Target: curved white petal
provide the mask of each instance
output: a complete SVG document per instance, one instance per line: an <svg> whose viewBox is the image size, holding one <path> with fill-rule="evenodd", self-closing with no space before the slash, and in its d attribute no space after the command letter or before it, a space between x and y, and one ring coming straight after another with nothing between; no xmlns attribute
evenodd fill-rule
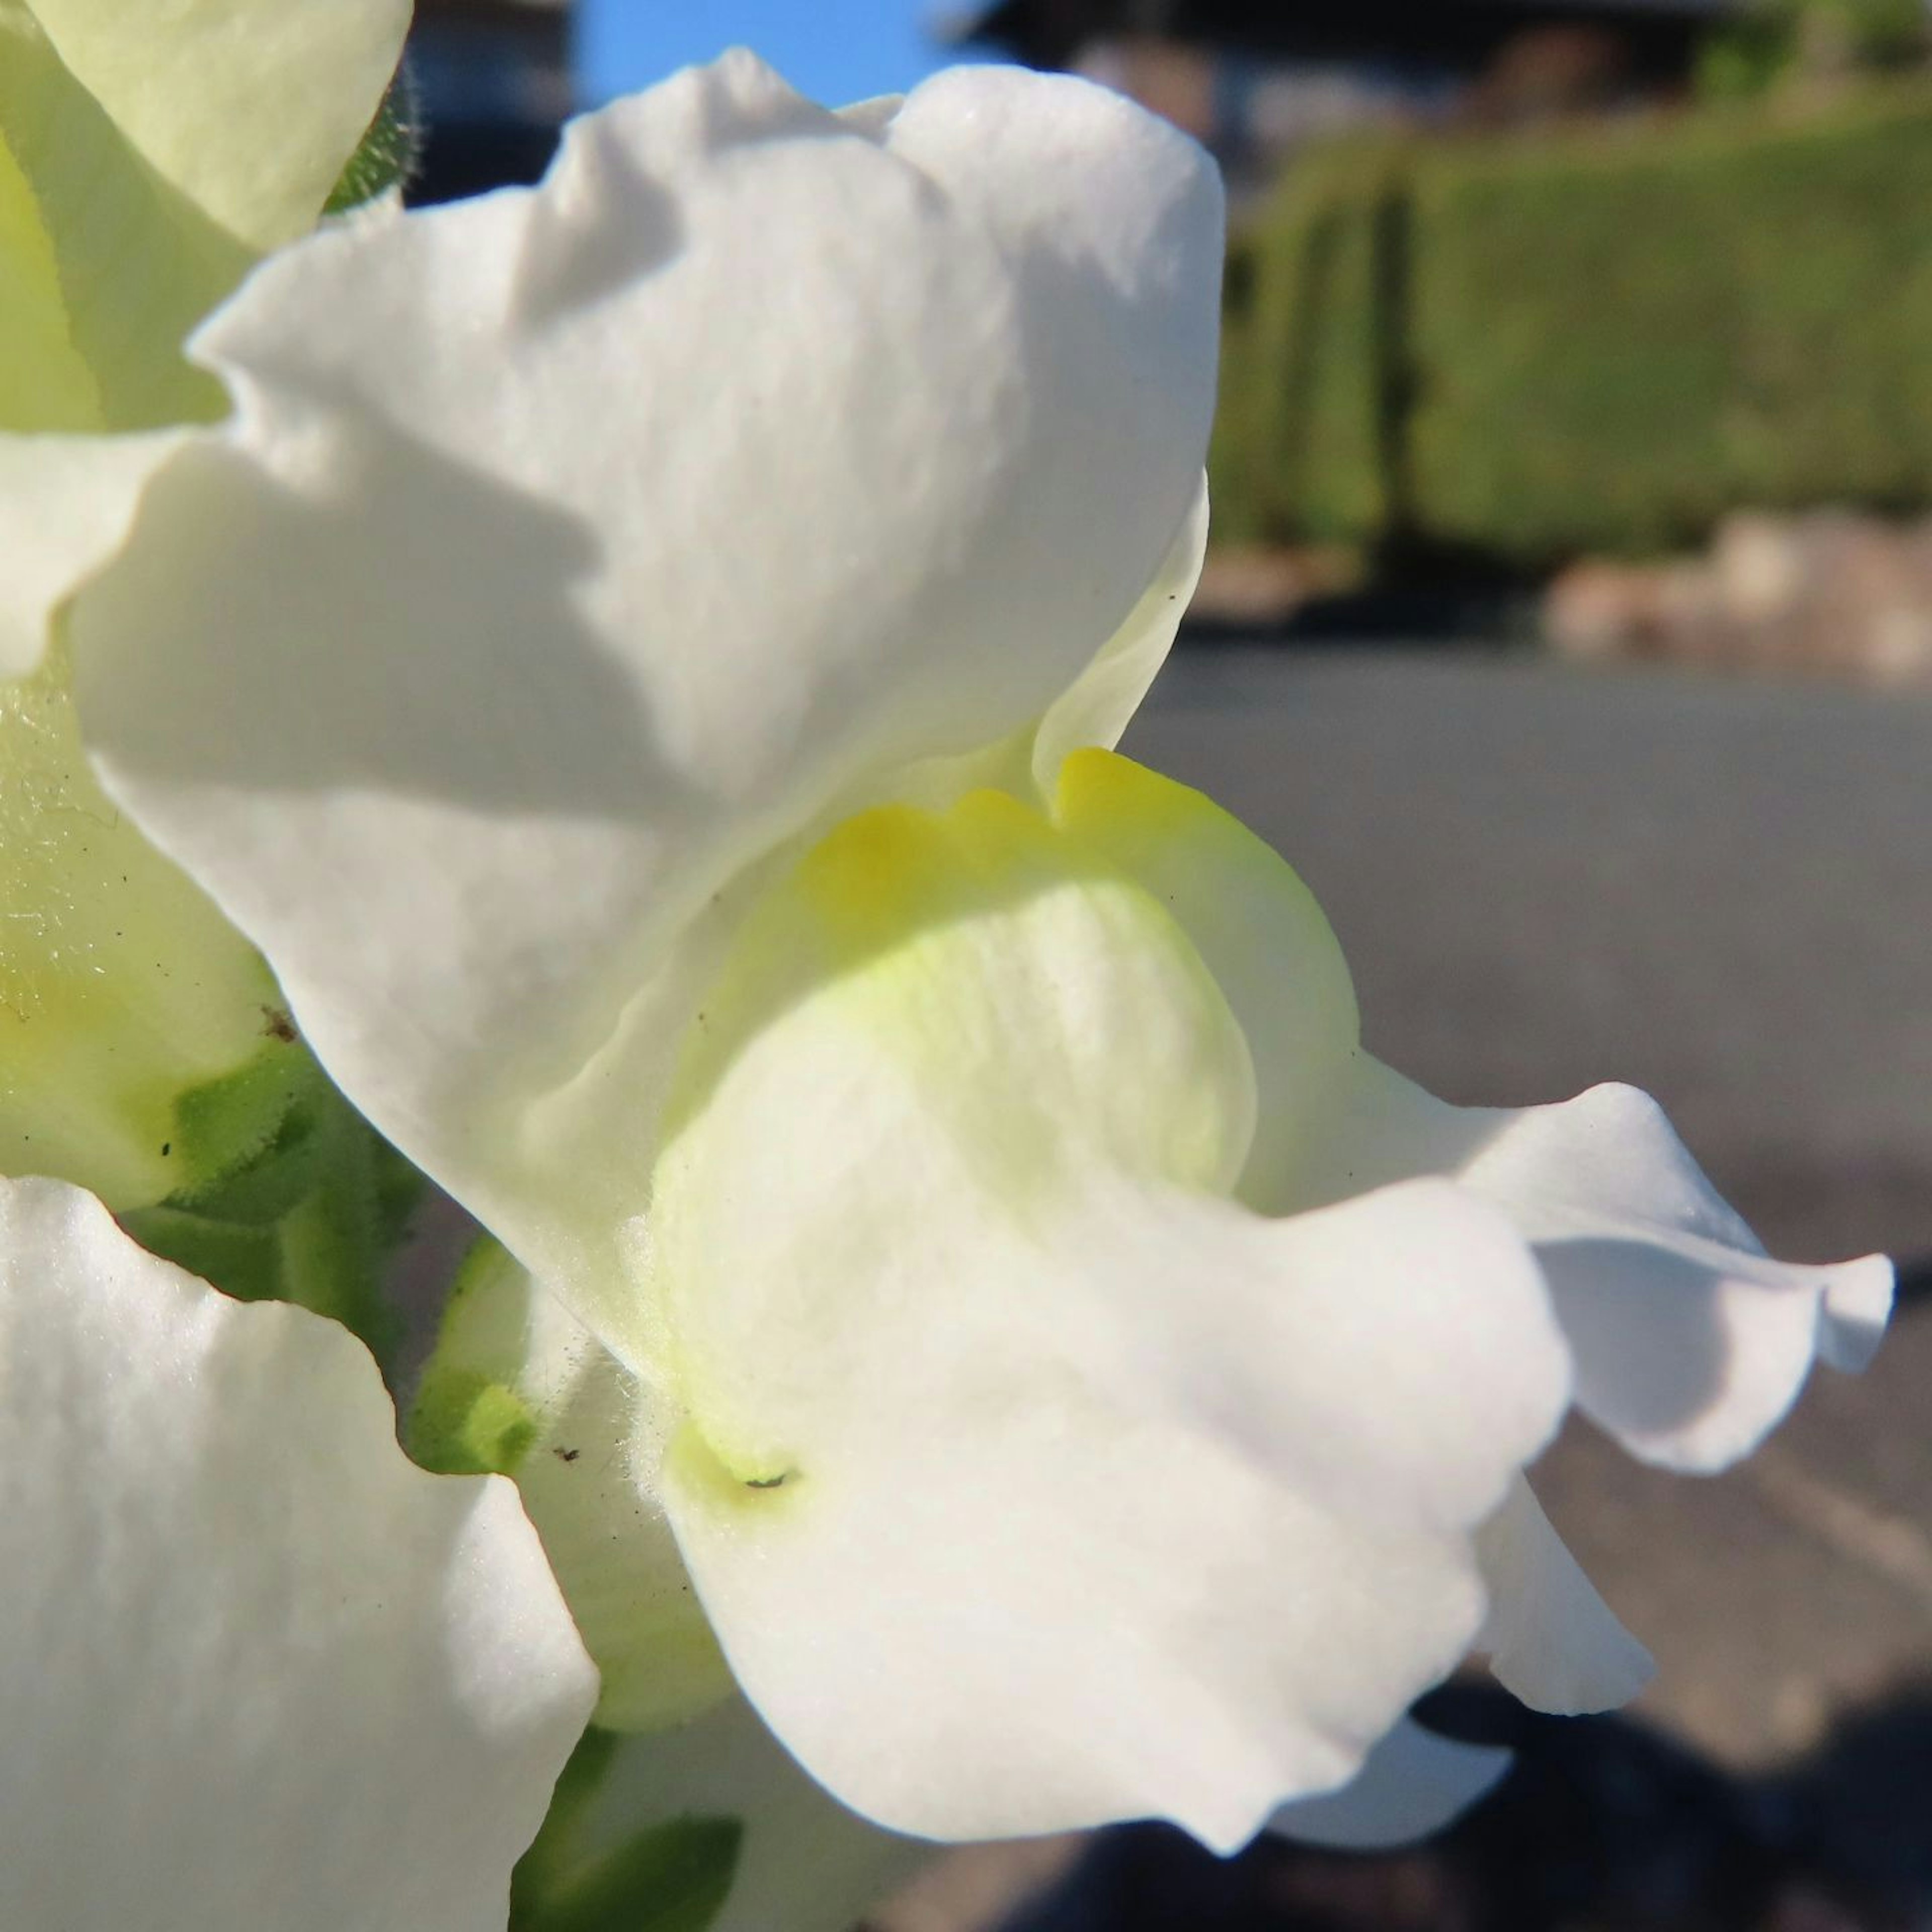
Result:
<svg viewBox="0 0 1932 1932"><path fill-rule="evenodd" d="M392 1411L367 1352L335 1325L286 1305L234 1304L132 1246L91 1198L56 1182L0 1182L0 1726L12 1743L0 1756L0 1922L22 1927L271 1928L281 1932L500 1932L512 1859L537 1829L555 1778L595 1699L594 1677L509 1484L424 1475L396 1448Z"/></svg>
<svg viewBox="0 0 1932 1932"><path fill-rule="evenodd" d="M1330 1199L1416 1174L1452 1174L1503 1208L1534 1244L1576 1361L1577 1403L1640 1458L1670 1467L1702 1471L1722 1468L1753 1449L1795 1400L1816 1356L1841 1368L1861 1366L1876 1346L1891 1306L1892 1266L1881 1256L1820 1268L1777 1263L1715 1192L1652 1100L1628 1087L1600 1086L1566 1103L1519 1110L1453 1108L1364 1057L1354 1091L1316 1160L1294 1178L1307 1200Z"/></svg>
<svg viewBox="0 0 1932 1932"><path fill-rule="evenodd" d="M1037 719L1132 611L1195 498L1214 386L1221 205L1210 164L1174 130L1100 88L1010 70L959 70L928 82L890 117L842 123L740 55L577 123L543 188L321 236L268 263L199 338L240 406L235 425L168 466L128 552L75 610L78 679L91 741L109 788L265 950L316 1051L357 1102L545 1275L599 1270L558 1200L581 1198L586 1144L572 1125L587 1068L628 1096L632 1144L604 1144L598 1213L634 1210L651 1147L654 1040L628 1058L626 1008L654 1000L693 925L748 863L917 762L1001 740Z"/></svg>
<svg viewBox="0 0 1932 1932"><path fill-rule="evenodd" d="M121 125L63 61L34 11L16 0L0 0L0 205L4 205L9 284L7 318L0 328L8 367L0 378L0 427L16 432L139 431L219 413L220 387L182 358L188 332L236 284L254 259L250 250L154 172ZM134 10L151 24L168 9L152 5ZM128 28L129 9L113 8L116 25Z"/></svg>
<svg viewBox="0 0 1932 1932"><path fill-rule="evenodd" d="M1256 836L1201 794L1160 777L1124 758L1075 754L1060 772L1055 818L1153 894L1188 935L1239 1023L1254 1066L1258 1092L1256 1130L1236 1190L1242 1199L1264 1214L1287 1211L1295 1205L1294 1181L1334 1134L1334 1117L1358 1078L1359 1023L1352 976L1321 907L1292 868Z"/></svg>
<svg viewBox="0 0 1932 1932"><path fill-rule="evenodd" d="M124 538L146 481L180 445L182 433L164 430L123 436L0 434L0 680L27 676L40 662L54 614L79 582L109 556Z"/></svg>
<svg viewBox="0 0 1932 1932"><path fill-rule="evenodd" d="M1513 1758L1507 1749L1468 1744L1442 1736L1406 1718L1372 1748L1354 1778L1337 1791L1281 1807L1267 1822L1269 1832L1300 1843L1343 1850L1377 1850L1411 1844L1448 1826L1491 1791L1508 1772Z"/></svg>
<svg viewBox="0 0 1932 1932"><path fill-rule="evenodd" d="M1003 1835L1160 1814L1223 1848L1242 1844L1284 1796L1331 1786L1466 1647L1483 1614L1470 1534L1551 1428L1566 1399L1564 1355L1529 1256L1499 1215L1465 1190L1426 1183L1281 1222L1218 1198L1242 1168L1250 1118L1246 1054L1219 994L1159 899L1010 798L977 794L945 816L883 810L842 826L764 902L705 1001L636 1264L654 1322L653 1383L686 1411L660 1480L679 1540L739 1682L788 1747L845 1802L886 1826L937 1838Z"/></svg>
<svg viewBox="0 0 1932 1932"><path fill-rule="evenodd" d="M258 251L276 247L310 228L374 115L400 59L412 12L410 0L31 0L30 10L68 68L114 118L154 170L235 236Z"/></svg>
<svg viewBox="0 0 1932 1932"><path fill-rule="evenodd" d="M1518 1478L1502 1508L1478 1533L1477 1547L1490 1597L1490 1612L1474 1648L1488 1652L1494 1674L1505 1688L1533 1709L1565 1715L1617 1708L1636 1696L1652 1675L1652 1658L1616 1618L1550 1522L1526 1480Z"/></svg>
<svg viewBox="0 0 1932 1932"><path fill-rule="evenodd" d="M680 1817L735 1819L742 1826L736 1866L723 1907L704 1932L846 1932L870 1906L904 1881L932 1853L931 1846L880 1830L838 1804L790 1759L744 1700L734 1696L712 1712L676 1730L619 1743L581 1824L578 1857L588 1865L644 1828Z"/></svg>
<svg viewBox="0 0 1932 1932"><path fill-rule="evenodd" d="M1562 1362L1527 1259L1484 1210L1453 1190L1420 1184L1283 1223L1202 1202L1114 1200L1062 1231L1054 1252L952 1252L935 1280L880 1282L878 1292L930 1297L918 1340L892 1330L900 1364L844 1360L830 1341L804 1356L795 1329L746 1367L761 1390L786 1371L865 1411L842 1441L798 1421L797 1466L772 1488L746 1487L691 1444L666 1472L673 1522L740 1684L792 1750L848 1804L890 1827L943 1838L1003 1836L1160 1815L1225 1850L1244 1844L1283 1796L1342 1780L1411 1697L1454 1666L1483 1615L1467 1530L1547 1432L1562 1401Z"/></svg>
<svg viewBox="0 0 1932 1932"><path fill-rule="evenodd" d="M1192 506L1157 572L1128 618L1071 686L1050 705L1034 736L1030 755L1032 777L1040 795L1052 796L1063 761L1072 752L1091 746L1110 750L1117 744L1167 657L1199 578L1205 555L1208 529L1208 502L1204 478Z"/></svg>

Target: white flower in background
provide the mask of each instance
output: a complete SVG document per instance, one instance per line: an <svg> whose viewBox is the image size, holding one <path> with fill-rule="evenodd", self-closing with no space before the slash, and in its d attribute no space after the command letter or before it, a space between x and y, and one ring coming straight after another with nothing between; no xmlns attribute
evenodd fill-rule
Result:
<svg viewBox="0 0 1932 1932"><path fill-rule="evenodd" d="M198 1178L174 1108L183 1090L232 1073L260 1056L275 989L255 952L100 794L80 752L62 652L47 650L56 610L76 579L121 540L141 483L178 442L177 424L218 416L226 406L220 387L183 358L183 338L263 253L311 227L383 96L410 22L407 0L0 0L0 1172L55 1174L87 1186L118 1210L152 1204Z"/></svg>
<svg viewBox="0 0 1932 1932"><path fill-rule="evenodd" d="M265 950L316 1050L352 1098L497 1234L516 1261L460 1297L426 1395L430 1430L518 1474L606 1680L605 1722L664 1723L724 1689L690 1585L737 1683L785 1745L842 1800L887 1826L943 1838L1026 1832L1156 1814L1229 1848L1288 1800L1358 1784L1286 1821L1341 1843L1422 1828L1483 1784L1495 1763L1400 1726L1407 1702L1478 1642L1532 1702L1575 1709L1628 1695L1643 1663L1544 1522L1521 1475L1574 1398L1642 1456L1694 1468L1741 1454L1786 1408L1814 1355L1860 1353L1884 1316L1886 1264L1791 1270L1766 1260L1642 1097L1606 1088L1558 1109L1472 1114L1435 1103L1360 1053L1350 978L1319 911L1286 865L1207 801L1107 752L1159 664L1198 564L1221 257L1219 190L1189 142L1097 88L1010 70L956 71L895 102L826 114L737 56L577 124L544 188L317 238L268 264L197 341L238 412L160 474L128 550L74 611L82 709L109 790Z"/></svg>
<svg viewBox="0 0 1932 1932"><path fill-rule="evenodd" d="M157 1932L501 1932L513 1860L538 1828L555 1780L596 1699L596 1678L512 1487L498 1479L426 1475L397 1448L392 1410L367 1351L334 1324L292 1306L235 1304L128 1241L96 1202L63 1183L0 1180L0 1924L70 1932L134 1925Z"/></svg>
<svg viewBox="0 0 1932 1932"><path fill-rule="evenodd" d="M310 229L376 112L399 60L412 10L403 0L0 0L0 259L8 291L0 333L0 676L24 675L40 658L48 618L75 580L118 542L141 482L173 444L170 436L133 434L220 413L220 391L182 359L183 338L261 255Z"/></svg>

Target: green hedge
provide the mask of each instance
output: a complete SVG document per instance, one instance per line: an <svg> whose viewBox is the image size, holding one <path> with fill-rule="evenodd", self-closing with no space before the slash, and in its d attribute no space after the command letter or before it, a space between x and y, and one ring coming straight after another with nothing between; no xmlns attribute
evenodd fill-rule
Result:
<svg viewBox="0 0 1932 1932"><path fill-rule="evenodd" d="M1372 542L1394 517L1388 456L1388 274L1401 202L1401 152L1384 146L1336 147L1299 163L1255 230L1238 238L1231 251L1224 323L1222 396L1209 468L1217 533L1250 542L1282 536L1346 543Z"/></svg>
<svg viewBox="0 0 1932 1932"><path fill-rule="evenodd" d="M1246 236L1246 312L1233 316L1214 471L1223 525L1238 536L1450 547L1531 568L1581 550L1648 553L1694 541L1729 507L1846 501L1903 508L1932 502L1932 94L1922 86L1858 96L1828 110L1723 109L1656 124L1531 139L1438 141L1305 160Z"/></svg>

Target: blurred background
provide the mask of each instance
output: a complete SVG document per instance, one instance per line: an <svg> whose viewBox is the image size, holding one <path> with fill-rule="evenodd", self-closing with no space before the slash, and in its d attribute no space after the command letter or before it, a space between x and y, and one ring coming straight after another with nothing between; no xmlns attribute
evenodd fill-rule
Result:
<svg viewBox="0 0 1932 1932"><path fill-rule="evenodd" d="M1658 1094L1714 1178L1779 1252L1809 1260L1886 1248L1904 1258L1907 1294L1894 1338L1864 1379L1822 1378L1766 1452L1714 1482L1658 1478L1574 1428L1538 1468L1538 1490L1610 1602L1658 1654L1658 1683L1626 1719L1538 1720L1472 1683L1441 1694L1437 1720L1522 1753L1502 1792L1436 1846L1378 1859L1261 1848L1224 1864L1155 1828L961 1856L874 1918L879 1932L1275 1932L1275 1928L1766 1928L1766 1932L1932 1928L1932 1327L1916 1310L1932 1252L1932 18L1922 0L1012 0L938 11L904 0L421 0L412 63L427 140L418 196L439 199L539 174L566 115L744 41L814 97L836 102L902 88L952 60L1000 58L1076 71L1124 90L1201 138L1222 161L1233 196L1221 412L1210 460L1217 541L1180 650L1126 748L1214 794L1283 850L1324 899L1357 970L1370 1046L1452 1100L1520 1104L1621 1077Z"/></svg>

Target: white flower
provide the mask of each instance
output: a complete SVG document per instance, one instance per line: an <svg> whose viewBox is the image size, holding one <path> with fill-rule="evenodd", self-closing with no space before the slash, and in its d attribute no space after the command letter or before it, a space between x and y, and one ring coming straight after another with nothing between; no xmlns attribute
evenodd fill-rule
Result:
<svg viewBox="0 0 1932 1932"><path fill-rule="evenodd" d="M80 692L104 782L267 952L317 1053L387 1134L476 1210L560 1305L519 1317L512 1268L444 1357L512 1403L526 1496L610 1678L607 1718L672 1715L704 1643L670 1642L686 1566L736 1679L790 1750L855 1809L905 1831L962 1838L1165 1814L1220 1847L1369 1764L1354 1810L1300 1814L1340 1842L1425 1823L1492 1774L1492 1763L1396 1727L1408 1701L1480 1640L1520 1694L1558 1708L1627 1695L1642 1660L1556 1540L1521 1478L1572 1397L1652 1459L1706 1467L1742 1451L1785 1408L1818 1346L1849 1356L1883 1318L1885 1264L1793 1270L1766 1261L1644 1100L1613 1090L1516 1116L1442 1108L1360 1054L1350 979L1320 912L1286 866L1215 807L1107 752L1163 654L1198 563L1220 262L1220 195L1198 151L1134 108L1081 82L989 70L832 116L740 56L578 124L544 188L314 242L270 263L198 341L238 412L163 472L127 554L76 610Z"/></svg>
<svg viewBox="0 0 1932 1932"><path fill-rule="evenodd" d="M512 1488L499 1480L425 1475L397 1449L388 1401L367 1351L337 1326L295 1307L232 1303L129 1242L96 1202L63 1183L0 1180L0 1924L82 1932L131 1924L160 1932L501 1932L512 1862L538 1828L555 1779L595 1700L595 1676Z"/></svg>
<svg viewBox="0 0 1932 1932"><path fill-rule="evenodd" d="M140 487L180 439L172 424L220 414L221 388L183 359L183 338L265 250L312 226L395 69L411 8L401 0L0 0L0 1172L54 1174L86 1186L119 1210L152 1204L194 1179L175 1108L182 1094L256 1060L276 993L254 952L101 796L81 754L62 653L46 650L56 613L75 581L122 540Z"/></svg>
<svg viewBox="0 0 1932 1932"><path fill-rule="evenodd" d="M118 542L141 484L176 442L164 427L219 412L220 392L182 360L182 339L258 256L310 228L370 120L396 67L412 10L406 0L0 0L0 266L8 290L0 348L0 677L24 675L39 661L50 616L76 580Z"/></svg>

